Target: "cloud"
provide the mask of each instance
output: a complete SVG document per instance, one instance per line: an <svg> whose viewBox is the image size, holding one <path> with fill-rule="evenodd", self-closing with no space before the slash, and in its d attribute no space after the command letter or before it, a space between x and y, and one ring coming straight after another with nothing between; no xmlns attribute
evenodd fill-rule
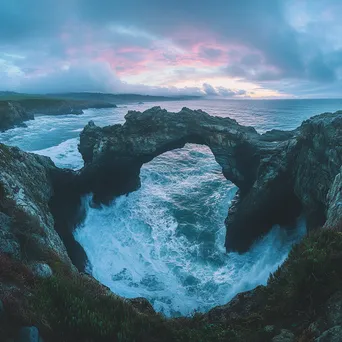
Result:
<svg viewBox="0 0 342 342"><path fill-rule="evenodd" d="M208 83L204 83L203 85L203 89L207 96L208 95L216 95L214 96L218 95L217 91L209 84Z"/></svg>
<svg viewBox="0 0 342 342"><path fill-rule="evenodd" d="M121 87L121 82L109 66L110 65L97 62L86 62L76 65L68 66L64 68L55 70L35 77L33 76L25 78L21 83L18 89L23 92L36 93L44 93L73 92L83 91L92 92L112 92Z"/></svg>
<svg viewBox="0 0 342 342"><path fill-rule="evenodd" d="M64 87L76 90L89 89L127 89L127 81L136 83L136 89L143 89L143 84L151 91L176 92L170 84L176 84L180 75L183 81L200 79L209 85L201 87L188 87L186 91L229 96L243 96L247 94L236 94L232 87L214 88L205 82L205 76L234 79L238 90L241 82L253 83L255 87L264 87L285 92L290 89L301 93L298 84L327 93L336 94L342 78L342 23L338 15L342 10L341 1L337 0L288 0L247 0L233 1L225 0L199 1L191 0L185 1L127 0L123 2L118 0L104 0L100 3L90 0L3 0L0 9L0 57L4 62L0 72L2 84L19 89L55 89ZM15 60L15 55L24 57Z"/></svg>
<svg viewBox="0 0 342 342"><path fill-rule="evenodd" d="M83 61L83 62L63 68L59 68L47 73L32 77L21 78L18 74L17 78L13 76L2 80L3 89L8 89L28 93L50 93L73 92L95 92L118 93L138 93L148 95L159 95L178 96L182 95L197 96L206 95L201 88L191 87L175 88L177 87L154 87L141 84L129 84L121 81L107 63Z"/></svg>
<svg viewBox="0 0 342 342"><path fill-rule="evenodd" d="M217 87L213 87L213 86L207 83L205 83L202 85L203 91L207 96L214 96L229 97L233 97L238 96L247 95L247 93L246 91L242 89L238 90L234 90L226 88L221 86Z"/></svg>

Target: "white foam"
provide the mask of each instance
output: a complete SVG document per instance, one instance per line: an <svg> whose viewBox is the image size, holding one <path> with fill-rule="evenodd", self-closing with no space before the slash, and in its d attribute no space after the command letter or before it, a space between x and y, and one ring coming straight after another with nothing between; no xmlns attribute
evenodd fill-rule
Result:
<svg viewBox="0 0 342 342"><path fill-rule="evenodd" d="M140 190L119 198L110 206L100 210L89 207L85 224L76 230L75 236L85 249L91 263L94 276L118 294L127 297L146 296L153 304L155 309L168 315L189 314L196 310L205 311L216 305L224 304L237 293L266 283L269 273L275 270L285 259L292 244L304 234L305 225L301 220L291 235L276 227L246 254L225 253L224 246L225 229L224 222L230 201L237 189L224 179L218 166L207 148L196 146L164 154L143 167L141 172L142 186ZM51 157L58 166L78 169L84 164L77 148L78 134L89 120L94 120L97 125L102 126L124 122L124 116L127 112L126 106L118 108L85 110L83 115L37 116L35 120L26 122L28 128L16 128L0 134L0 140L6 144L18 146L22 149ZM302 119L302 111L289 115L276 115L274 111L261 111L253 107L260 103L235 101L229 102L212 101L184 102L171 101L160 104L171 111L178 111L183 107L201 108L214 115L235 117L240 123L254 126L260 131L273 128L294 128ZM143 105L128 105L129 109L143 110L161 103L147 103Z"/></svg>
<svg viewBox="0 0 342 342"><path fill-rule="evenodd" d="M195 311L205 311L216 305L224 304L239 292L251 289L260 284L265 284L270 272L274 271L285 259L292 243L302 236L306 226L299 222L297 230L291 235L276 227L247 253L243 255L234 253L226 254L223 247L225 232L224 221L229 203L237 189L230 183L224 180L214 159L206 148L189 148L181 149L158 157L142 169L142 188L126 196L119 197L111 206L100 209L88 208L87 217L83 225L76 230L75 237L85 249L93 270L93 276L118 294L125 297L145 297L151 301L155 309L167 315L188 315ZM209 243L213 235L213 246Z"/></svg>
<svg viewBox="0 0 342 342"><path fill-rule="evenodd" d="M32 151L34 153L50 157L55 164L59 167L64 168L68 168L76 170L81 168L83 165L82 155L78 151L77 146L79 142L79 138L75 138L64 141L58 145L47 148L42 150Z"/></svg>

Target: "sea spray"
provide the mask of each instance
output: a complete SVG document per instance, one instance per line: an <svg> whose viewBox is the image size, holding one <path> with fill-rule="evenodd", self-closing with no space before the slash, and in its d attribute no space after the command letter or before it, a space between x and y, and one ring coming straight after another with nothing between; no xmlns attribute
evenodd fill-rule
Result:
<svg viewBox="0 0 342 342"><path fill-rule="evenodd" d="M286 230L276 227L266 236L254 245L248 253L241 255L234 253L226 254L223 246L225 233L224 221L230 203L235 194L237 188L223 177L219 166L207 147L186 144L185 148L165 153L143 167L141 171L142 185L140 189L125 196L115 199L111 205L100 208L88 207L87 217L83 225L76 230L75 237L85 249L90 262L93 276L118 294L125 297L145 297L153 304L154 308L168 316L188 315L196 311L206 311L216 305L224 304L239 292L248 290L260 284L265 284L269 275L284 261L293 243L299 240L305 232L305 225L301 219L295 228Z"/></svg>

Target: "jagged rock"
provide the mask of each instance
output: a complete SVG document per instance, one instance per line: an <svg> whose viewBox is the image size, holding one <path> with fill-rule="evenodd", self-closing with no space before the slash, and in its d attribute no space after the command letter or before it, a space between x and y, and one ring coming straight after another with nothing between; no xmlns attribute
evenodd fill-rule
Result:
<svg viewBox="0 0 342 342"><path fill-rule="evenodd" d="M113 197L136 190L140 185L139 175L141 166L164 152L181 147L188 143L206 144L211 150L225 177L237 185L239 190L226 220L227 231L225 245L228 250L246 251L257 238L264 234L275 224L289 224L299 215L301 210L305 211L309 230L324 224L329 205L327 194L342 163L342 112L326 113L306 121L296 130L288 132L274 130L261 135L256 132L254 128L241 126L234 119L213 117L200 110L196 111L184 108L178 113L170 113L157 106L144 112L129 111L124 125L117 125L101 128L90 122L81 133L79 149L86 164L80 175L82 186L87 192L94 192L94 201L107 202Z"/></svg>
<svg viewBox="0 0 342 342"><path fill-rule="evenodd" d="M304 121L298 130L296 159L292 169L294 176L294 186L296 195L299 197L304 209L307 219L307 224L310 229L320 227L324 224L329 206L327 195L337 174L339 173L342 163L342 110L335 113L325 113Z"/></svg>
<svg viewBox="0 0 342 342"><path fill-rule="evenodd" d="M81 140L79 148L86 165L83 175L93 174L102 171L97 178L106 177L100 181L93 180L91 185L95 193L103 197L107 195L120 194L134 190L140 186L139 174L141 166L160 154L173 149L182 147L188 142L209 145L217 161L222 167L224 174L242 189L248 189L253 184L258 164L258 157L255 153L254 144L250 140L259 136L254 128L241 126L233 119L213 117L202 111L192 111L185 108L179 113L169 113L159 107L155 107L143 113L131 111L125 116L126 124L106 127L102 129L90 122L81 134Z"/></svg>
<svg viewBox="0 0 342 342"><path fill-rule="evenodd" d="M10 101L0 101L0 132L14 127L19 126L25 125L23 121L32 120L34 119L34 115L26 111L21 105L16 102Z"/></svg>
<svg viewBox="0 0 342 342"><path fill-rule="evenodd" d="M67 264L71 264L64 245L54 226L54 220L49 205L50 200L54 193L54 188L53 173L60 173L49 158L29 153L26 153L14 147L10 147L0 144L0 212L2 213L0 217L2 224L0 231L0 251L4 252L18 258L23 254L28 261L45 260L52 254L56 255Z"/></svg>

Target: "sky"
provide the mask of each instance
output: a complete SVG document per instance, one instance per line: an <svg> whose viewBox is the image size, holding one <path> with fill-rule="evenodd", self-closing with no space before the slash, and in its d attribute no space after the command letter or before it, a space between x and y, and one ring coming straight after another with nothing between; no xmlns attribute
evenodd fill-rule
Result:
<svg viewBox="0 0 342 342"><path fill-rule="evenodd" d="M78 91L121 93L135 93L155 95L195 95L230 98L342 98L342 0L148 0L0 0L0 90L6 90L33 93L44 93Z"/></svg>

